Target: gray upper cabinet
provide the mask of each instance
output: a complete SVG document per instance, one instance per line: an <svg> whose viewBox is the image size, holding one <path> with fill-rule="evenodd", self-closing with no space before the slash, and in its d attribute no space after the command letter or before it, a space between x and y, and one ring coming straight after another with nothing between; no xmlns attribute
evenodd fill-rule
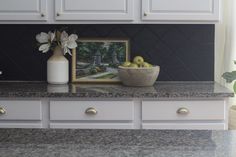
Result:
<svg viewBox="0 0 236 157"><path fill-rule="evenodd" d="M0 20L5 21L13 20L15 21L19 20L24 21L43 21L47 19L47 0L0 0Z"/></svg>
<svg viewBox="0 0 236 157"><path fill-rule="evenodd" d="M107 20L133 20L133 0L56 0L56 16L56 20Z"/></svg>
<svg viewBox="0 0 236 157"><path fill-rule="evenodd" d="M152 23L156 24L161 23L215 23L220 20L220 0L0 0L0 23L31 23L70 24L80 23L83 24L91 24L102 23L106 24L113 23L123 23L121 24L130 23L138 24L145 23Z"/></svg>
<svg viewBox="0 0 236 157"><path fill-rule="evenodd" d="M220 1L218 0L142 0L142 20L154 20L165 21L219 21L220 17L220 11L219 7Z"/></svg>

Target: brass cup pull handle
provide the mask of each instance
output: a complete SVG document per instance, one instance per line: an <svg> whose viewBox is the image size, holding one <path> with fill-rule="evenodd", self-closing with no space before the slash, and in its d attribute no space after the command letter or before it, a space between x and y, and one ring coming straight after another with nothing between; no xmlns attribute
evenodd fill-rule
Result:
<svg viewBox="0 0 236 157"><path fill-rule="evenodd" d="M145 11L143 15L146 16L148 15Z"/></svg>
<svg viewBox="0 0 236 157"><path fill-rule="evenodd" d="M97 114L97 110L96 109L91 107L92 108L87 108L85 112L87 115L96 115Z"/></svg>
<svg viewBox="0 0 236 157"><path fill-rule="evenodd" d="M60 16L60 13L58 12L57 11L56 16Z"/></svg>
<svg viewBox="0 0 236 157"><path fill-rule="evenodd" d="M183 107L184 108L180 108L177 110L177 114L183 115L187 115L189 112L189 110L188 109Z"/></svg>
<svg viewBox="0 0 236 157"><path fill-rule="evenodd" d="M0 107L0 115L6 114L6 110L4 108Z"/></svg>

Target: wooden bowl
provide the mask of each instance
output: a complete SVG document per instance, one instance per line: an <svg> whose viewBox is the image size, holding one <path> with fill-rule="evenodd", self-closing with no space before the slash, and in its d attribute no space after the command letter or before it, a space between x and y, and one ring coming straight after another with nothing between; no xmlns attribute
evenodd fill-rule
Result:
<svg viewBox="0 0 236 157"><path fill-rule="evenodd" d="M120 79L124 85L129 86L135 86L139 87L148 86L152 86L155 82L157 80L160 70L160 66L156 66L145 68L146 67L141 68L137 68L127 67L119 66L118 70L118 74Z"/></svg>

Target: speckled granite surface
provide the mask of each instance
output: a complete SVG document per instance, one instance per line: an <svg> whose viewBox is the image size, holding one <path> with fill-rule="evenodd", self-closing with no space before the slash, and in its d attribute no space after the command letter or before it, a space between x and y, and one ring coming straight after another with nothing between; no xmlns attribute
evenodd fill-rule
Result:
<svg viewBox="0 0 236 157"><path fill-rule="evenodd" d="M159 130L68 130L70 129L65 130L59 129L55 130L43 129L0 129L0 156L3 157L79 157L236 157L236 132L230 131L184 131L178 130L169 131Z"/></svg>
<svg viewBox="0 0 236 157"><path fill-rule="evenodd" d="M217 83L213 82L157 82L154 86L150 87L127 87L117 84L118 85L110 84L79 84L57 85L50 85L44 82L0 82L0 97L62 97L68 97L91 98L206 98L213 97L211 98L226 97L233 97L233 92L224 87Z"/></svg>

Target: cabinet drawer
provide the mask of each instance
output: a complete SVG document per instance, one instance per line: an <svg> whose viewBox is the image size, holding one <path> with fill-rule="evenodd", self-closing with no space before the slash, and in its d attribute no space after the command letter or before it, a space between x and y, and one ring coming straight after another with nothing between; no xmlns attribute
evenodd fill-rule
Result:
<svg viewBox="0 0 236 157"><path fill-rule="evenodd" d="M132 101L51 101L50 104L50 120L122 120L129 121L133 120L134 114L134 105ZM86 113L86 109L88 111L89 108L92 109L91 111ZM94 110L96 110L96 114L95 115Z"/></svg>
<svg viewBox="0 0 236 157"><path fill-rule="evenodd" d="M225 105L224 101L143 101L142 104L142 120L224 120L225 118Z"/></svg>
<svg viewBox="0 0 236 157"><path fill-rule="evenodd" d="M16 100L18 101L0 101L0 105L1 109L5 111L5 113L0 114L0 120L40 120L42 119L41 108L41 102L39 101L20 101Z"/></svg>

